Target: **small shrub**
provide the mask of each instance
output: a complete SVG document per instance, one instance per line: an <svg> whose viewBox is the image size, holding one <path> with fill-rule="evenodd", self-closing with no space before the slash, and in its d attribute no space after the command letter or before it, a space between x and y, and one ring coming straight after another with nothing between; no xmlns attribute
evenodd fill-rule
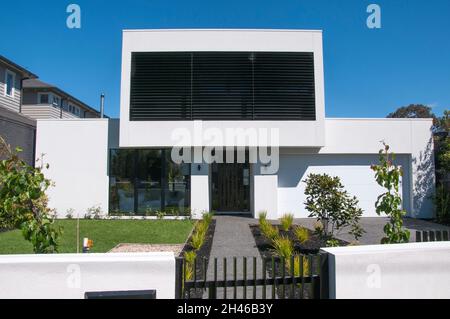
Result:
<svg viewBox="0 0 450 319"><path fill-rule="evenodd" d="M290 260L290 259L294 252L294 247L293 243L289 238L282 236L274 239L272 245L275 252L278 256L285 259L288 264Z"/></svg>
<svg viewBox="0 0 450 319"><path fill-rule="evenodd" d="M192 246L194 250L199 250L202 246L204 244L205 238L205 233L201 231L196 231L192 234L191 241L191 246Z"/></svg>
<svg viewBox="0 0 450 319"><path fill-rule="evenodd" d="M309 267L309 263L308 258L307 259L304 255L302 259L300 255L294 257L294 276L309 276L310 271ZM301 258L302 260L302 270L300 266L301 264Z"/></svg>
<svg viewBox="0 0 450 319"><path fill-rule="evenodd" d="M259 224L261 224L263 222L267 221L267 211L262 211L258 213Z"/></svg>
<svg viewBox="0 0 450 319"><path fill-rule="evenodd" d="M262 233L264 236L265 237L271 241L272 241L278 237L279 235L279 231L277 227L272 225L268 222L266 222L268 221L264 222L260 225L260 229Z"/></svg>
<svg viewBox="0 0 450 319"><path fill-rule="evenodd" d="M162 211L157 211L156 214L157 219L160 220L164 219L164 218L166 215L166 213Z"/></svg>
<svg viewBox="0 0 450 319"><path fill-rule="evenodd" d="M203 234L205 235L207 231L209 225L208 225L205 221L202 220L198 221L195 227L195 228L194 232L198 232Z"/></svg>
<svg viewBox="0 0 450 319"><path fill-rule="evenodd" d="M194 251L187 251L184 253L184 257L186 261L186 263L191 264L193 264L195 260L196 256L196 252Z"/></svg>
<svg viewBox="0 0 450 319"><path fill-rule="evenodd" d="M340 244L338 240L333 238L326 240L326 246L329 247L336 247L340 246Z"/></svg>
<svg viewBox="0 0 450 319"><path fill-rule="evenodd" d="M288 232L291 227L293 223L294 216L291 214L286 214L282 216L280 220L283 231Z"/></svg>
<svg viewBox="0 0 450 319"><path fill-rule="evenodd" d="M207 224L205 225L209 225L211 222L213 218L213 214L212 212L206 213L206 212L202 214L202 220Z"/></svg>
<svg viewBox="0 0 450 319"><path fill-rule="evenodd" d="M74 214L74 210L75 209L71 208L67 210L66 213L66 218L69 219L73 219Z"/></svg>
<svg viewBox="0 0 450 319"><path fill-rule="evenodd" d="M185 274L186 280L190 280L193 278L194 266L196 255L195 251L188 251L184 253L184 257L186 261L185 266Z"/></svg>
<svg viewBox="0 0 450 319"><path fill-rule="evenodd" d="M309 231L307 228L300 226L296 227L295 226L294 232L296 239L300 242L298 243L303 244L309 240L310 236Z"/></svg>
<svg viewBox="0 0 450 319"><path fill-rule="evenodd" d="M307 211L310 213L308 217L313 217L322 222L322 227L318 234L324 240L333 239L343 228L348 227L348 233L352 235L356 240L362 236L363 230L359 225L359 221L363 213L362 209L358 207L359 201L355 196L351 196L345 189L339 177L335 176L330 176L326 174L309 174L307 178L303 181L306 185L305 190L306 200L304 204Z"/></svg>
<svg viewBox="0 0 450 319"><path fill-rule="evenodd" d="M97 219L101 219L102 217L102 210L100 206L93 206L89 208L88 208L86 213L84 217L86 219L92 219L90 218Z"/></svg>

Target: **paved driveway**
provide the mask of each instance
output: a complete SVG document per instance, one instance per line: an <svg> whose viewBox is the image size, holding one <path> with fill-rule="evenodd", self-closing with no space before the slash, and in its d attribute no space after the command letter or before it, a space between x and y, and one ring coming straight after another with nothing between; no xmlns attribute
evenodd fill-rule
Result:
<svg viewBox="0 0 450 319"><path fill-rule="evenodd" d="M365 231L364 235L359 240L359 244L367 245L376 244L380 244L381 238L384 237L383 227L388 222L388 218L378 217L366 217L360 219L360 224ZM417 230L421 231L438 230L446 230L450 231L450 227L427 221L418 219L406 218L404 220L404 226L411 231L410 241L415 242L415 234ZM299 219L295 219L295 223L303 225L308 228L312 229L315 221L314 219L304 218ZM353 237L344 229L337 237L352 243Z"/></svg>

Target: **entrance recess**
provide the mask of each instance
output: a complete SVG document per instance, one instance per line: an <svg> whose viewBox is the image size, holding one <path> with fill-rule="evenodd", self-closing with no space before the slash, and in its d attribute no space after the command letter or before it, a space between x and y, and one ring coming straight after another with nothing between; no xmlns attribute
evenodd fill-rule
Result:
<svg viewBox="0 0 450 319"><path fill-rule="evenodd" d="M250 168L249 163L213 163L212 166L211 187L212 193L212 209L217 212L228 213L250 212Z"/></svg>

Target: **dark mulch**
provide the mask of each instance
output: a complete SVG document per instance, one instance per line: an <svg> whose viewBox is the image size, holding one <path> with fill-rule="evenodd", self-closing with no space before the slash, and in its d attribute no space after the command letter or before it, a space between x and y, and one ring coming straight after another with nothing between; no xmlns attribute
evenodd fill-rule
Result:
<svg viewBox="0 0 450 319"><path fill-rule="evenodd" d="M296 239L294 232L290 230L287 232L283 231L279 225L274 225L279 228L280 235L287 237L294 242L294 248L296 253L306 256L311 256L312 260L312 273L315 275L319 274L320 269L319 264L319 259L317 255L321 247L326 247L325 242L318 237L313 231L309 230L310 234L310 239L301 245ZM273 269L271 261L272 257L275 257L275 275L281 277L283 273L282 261L278 258L273 249L270 241L264 237L260 230L258 225L250 225L250 228L255 240L257 248L263 258L268 259L267 266L267 275L271 278ZM311 284L305 283L296 285L294 289L294 298L299 299L310 299L313 297ZM284 298L283 295L283 288L281 284L276 290L277 296L282 299L291 298L291 285L286 285L284 288ZM339 240L340 245L345 246L350 244L344 241ZM286 276L290 275L288 268L285 271Z"/></svg>
<svg viewBox="0 0 450 319"><path fill-rule="evenodd" d="M294 247L296 252L302 254L315 254L319 252L320 248L326 247L326 242L320 238L313 231L309 230L310 235L310 239L305 243L301 244L297 241L294 233L292 229L287 232L283 231L279 225L274 225L279 228L279 235L287 237L294 242ZM250 228L254 237L257 246L260 251L268 251L272 250L271 242L266 238L264 237L259 228L259 225L250 225ZM342 240L338 240L341 246L345 246L349 244L348 242Z"/></svg>
<svg viewBox="0 0 450 319"><path fill-rule="evenodd" d="M211 251L214 234L216 224L216 220L212 220L208 228L205 238L205 242L197 252L196 269L196 279L202 279L206 276L205 269L207 270L209 261L210 251ZM188 293L190 294L189 299L201 299L203 294L203 289L193 289ZM192 246L190 245L192 233L182 250L181 256L183 256L184 252L193 250Z"/></svg>

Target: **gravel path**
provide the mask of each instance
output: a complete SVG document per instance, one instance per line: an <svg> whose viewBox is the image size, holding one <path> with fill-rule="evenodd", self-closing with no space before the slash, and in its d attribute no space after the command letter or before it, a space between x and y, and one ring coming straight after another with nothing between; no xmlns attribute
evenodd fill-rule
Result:
<svg viewBox="0 0 450 319"><path fill-rule="evenodd" d="M184 244L133 244L123 243L118 245L109 251L111 253L135 252L174 252L175 256L179 255L183 248Z"/></svg>

